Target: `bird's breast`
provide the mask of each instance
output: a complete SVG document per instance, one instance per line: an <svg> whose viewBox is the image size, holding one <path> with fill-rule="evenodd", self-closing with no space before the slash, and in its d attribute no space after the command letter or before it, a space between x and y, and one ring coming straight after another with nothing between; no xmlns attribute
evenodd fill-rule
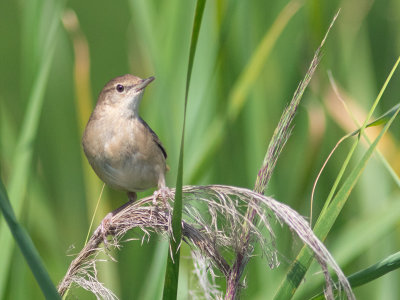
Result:
<svg viewBox="0 0 400 300"><path fill-rule="evenodd" d="M119 119L117 118L88 126L85 132L83 142L84 149L90 163L98 176L107 184L114 188L129 191L141 191L156 186L161 175L164 175L166 169L165 160L150 135L145 132L135 118L125 119Z"/></svg>

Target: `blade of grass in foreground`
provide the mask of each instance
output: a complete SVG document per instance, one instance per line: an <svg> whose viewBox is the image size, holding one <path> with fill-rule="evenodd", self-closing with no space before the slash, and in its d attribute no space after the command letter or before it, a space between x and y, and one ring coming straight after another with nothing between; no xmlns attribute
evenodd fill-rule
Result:
<svg viewBox="0 0 400 300"><path fill-rule="evenodd" d="M358 138L353 144L351 149L348 154L346 159L342 166L330 192L322 210L319 219L321 218L327 208L330 204L339 183L344 173L358 143L360 138L364 133L364 131L367 126L368 122L371 117L381 98L386 88L392 77L400 62L400 56L395 63L385 82L373 104L362 126L358 131L359 133Z"/></svg>
<svg viewBox="0 0 400 300"><path fill-rule="evenodd" d="M29 49L31 53L39 52L39 66L32 71L35 77L29 97L25 114L12 163L12 172L8 182L8 190L11 202L17 218L20 216L23 208L23 202L28 182L28 175L30 171L33 153L34 143L37 133L42 108L44 99L44 94L56 45L61 12L66 1L62 0L51 3L51 20L46 22L47 26L39 27L44 30L39 33L47 38L41 46L28 44L35 49ZM0 266L0 299L3 299L6 287L13 248L15 245L9 230L1 218L0 221L0 243L1 247ZM24 6L24 11L28 19L35 19L38 11ZM36 61L34 56L30 55L26 63L28 64L32 61ZM29 20L24 20L27 27L32 26ZM28 36L33 35L30 32Z"/></svg>
<svg viewBox="0 0 400 300"><path fill-rule="evenodd" d="M340 101L350 117L351 117L354 123L357 127L361 126L348 106L346 102L342 97L337 86L332 74L328 69L328 75L333 91L338 99ZM378 149L376 153L378 157L383 165L387 170L394 181L399 188L400 186L400 177L382 154ZM395 111L397 106L395 106L379 118L372 122L367 125L366 127L374 126L385 123L390 117L392 112ZM364 132L363 136L369 146L372 143ZM400 102L399 104L396 105L400 105Z"/></svg>
<svg viewBox="0 0 400 300"><path fill-rule="evenodd" d="M378 143L384 134L388 129L399 112L400 108L395 112L392 116L378 136L368 149L361 160L357 164L345 181L343 185L331 202L331 198L338 183L359 141L358 138L354 143L346 159L335 183L333 188L318 219L314 229L315 233L323 242L347 200L352 190L357 182L367 163L373 154ZM274 299L291 299L304 277L306 272L310 266L313 257L310 251L303 247L296 259L291 266L275 295ZM385 83L373 105L371 110L368 116L360 130L361 134L365 128L370 117L381 97L385 89L400 61L400 57L394 66Z"/></svg>
<svg viewBox="0 0 400 300"><path fill-rule="evenodd" d="M367 141L370 146L372 144L366 135L362 130L365 128L377 126L387 123L390 118L395 114L400 105L399 103L386 112L381 116L375 120L366 125L365 127L361 127L353 132L346 135L339 140L336 144L333 149L328 156L319 172L315 181L313 187L311 194L310 217L310 224L312 224L313 216L313 206L315 190L323 170L333 154L337 149L339 145L346 140L356 135L361 135L362 134ZM383 164L387 169L396 183L400 185L399 179L397 175L389 164L379 151L377 149L377 155L381 160ZM336 183L339 183L340 176L338 176L327 202L331 200L331 196L336 187ZM348 154L352 154L352 152L355 148L359 142L356 141L353 145L353 150ZM346 161L349 161L349 155ZM343 171L345 169L342 167ZM325 205L324 209L327 207Z"/></svg>
<svg viewBox="0 0 400 300"><path fill-rule="evenodd" d="M365 126L367 127L365 128L372 127L387 123L390 118L394 115L399 108L400 107L400 103L396 104L398 105L393 106L390 110L386 112L381 116L375 120ZM361 129L357 129L359 130L356 130L349 135L354 136L360 133L361 131Z"/></svg>
<svg viewBox="0 0 400 300"><path fill-rule="evenodd" d="M190 48L186 84L184 107L184 113L182 133L180 152L177 179L175 197L172 219L172 236L170 240L170 247L171 253L168 252L167 265L163 295L163 299L176 299L178 287L179 270L180 250L181 237L182 201L183 171L184 141L186 118L186 112L190 82L196 48L203 14L206 0L198 0L197 2L193 26Z"/></svg>
<svg viewBox="0 0 400 300"><path fill-rule="evenodd" d="M15 215L8 198L8 196L2 181L0 178L0 208L5 219L16 241L28 264L46 299L60 299L60 297L46 270L37 250L28 234L18 222Z"/></svg>
<svg viewBox="0 0 400 300"><path fill-rule="evenodd" d="M348 279L350 283L353 288L359 286L363 285L372 281L396 269L400 268L400 252L391 255L379 262L369 267L359 271L349 276ZM311 300L324 299L323 292L311 298Z"/></svg>
<svg viewBox="0 0 400 300"><path fill-rule="evenodd" d="M369 249L381 241L383 236L392 231L397 225L400 218L400 201L398 201L398 195L395 194L390 196L389 203L385 204L384 207L380 207L364 215L359 219L351 222L351 226L344 227L335 232L335 243L331 245L330 250L335 259L342 268L346 268L349 264L362 255ZM312 280L308 280L306 285L299 288L295 299L305 299L313 292L323 289L324 280L323 276L313 276ZM317 264L313 262L309 270L309 274L316 274L319 272ZM372 224L375 224L368 230L364 230Z"/></svg>
<svg viewBox="0 0 400 300"><path fill-rule="evenodd" d="M43 101L45 88L50 70L51 63L55 48L55 44L45 58L41 69L38 74L29 102L20 137L17 146L13 162L13 172L10 179L9 186L9 192L17 217L22 213L24 195L28 181L28 175L33 153L33 146L37 131L41 109ZM0 298L4 295L6 280L7 282L8 271L11 260L12 248L15 247L7 227L0 219L0 244L2 248L2 254L0 257Z"/></svg>

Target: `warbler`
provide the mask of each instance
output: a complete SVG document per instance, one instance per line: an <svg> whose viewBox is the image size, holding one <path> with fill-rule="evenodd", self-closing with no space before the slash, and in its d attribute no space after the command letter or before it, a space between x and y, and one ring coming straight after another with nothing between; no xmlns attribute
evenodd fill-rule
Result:
<svg viewBox="0 0 400 300"><path fill-rule="evenodd" d="M126 75L114 78L105 85L100 94L94 110L91 115L83 134L82 144L85 155L97 176L111 188L128 192L129 204L137 199L137 192L158 186L159 190L154 193L154 202L160 194L165 198L169 191L165 183L165 174L167 170L166 160L167 156L166 151L157 135L139 115L139 107L145 89L155 78L142 79L134 75L126 74Z"/></svg>

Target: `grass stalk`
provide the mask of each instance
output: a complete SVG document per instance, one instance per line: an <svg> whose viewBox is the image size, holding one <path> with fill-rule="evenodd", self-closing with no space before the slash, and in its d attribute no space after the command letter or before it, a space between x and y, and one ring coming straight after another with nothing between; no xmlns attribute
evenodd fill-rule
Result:
<svg viewBox="0 0 400 300"><path fill-rule="evenodd" d="M354 143L345 161L323 208L314 228L314 231L319 238L324 241L347 200L351 192L358 180L367 163L373 154L378 143L384 134L388 129L397 115L398 109L386 124L378 136L368 149L360 161L356 165L341 187L337 194L333 197L334 192L349 161L354 152L355 148L358 145L359 137ZM274 299L290 299L294 294L305 275L312 261L312 255L304 246L296 259L291 265L285 277L277 291ZM400 58L399 58L392 69L375 101L367 118L360 129L360 135L363 132L373 111L376 107L386 87L398 65Z"/></svg>
<svg viewBox="0 0 400 300"><path fill-rule="evenodd" d="M22 226L18 222L10 203L6 190L1 179L0 180L0 208L6 222L11 232L30 268L46 299L60 299L60 296L51 280L49 275L40 256L29 235Z"/></svg>
<svg viewBox="0 0 400 300"><path fill-rule="evenodd" d="M184 141L185 136L186 116L188 97L193 65L203 14L206 2L206 0L198 0L196 5L190 46L188 68L187 73L184 105L182 133L178 169L174 207L172 217L172 235L170 239L170 248L167 255L167 266L165 275L165 279L163 295L163 300L172 299L176 299L177 295L179 274L180 254L180 249L182 234L182 198L183 176Z"/></svg>

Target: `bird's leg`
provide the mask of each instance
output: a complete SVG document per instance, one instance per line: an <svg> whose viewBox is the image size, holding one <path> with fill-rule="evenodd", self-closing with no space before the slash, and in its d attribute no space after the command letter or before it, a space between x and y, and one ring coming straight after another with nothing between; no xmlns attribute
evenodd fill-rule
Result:
<svg viewBox="0 0 400 300"><path fill-rule="evenodd" d="M136 192L127 192L128 197L129 201L128 203L132 203L137 200L137 196ZM126 207L125 204L124 207Z"/></svg>
<svg viewBox="0 0 400 300"><path fill-rule="evenodd" d="M122 206L107 214L105 218L102 220L101 225L101 233L103 237L104 244L107 245L107 234L112 217L137 200L137 196L136 192L129 192L127 193L129 201L122 205Z"/></svg>
<svg viewBox="0 0 400 300"><path fill-rule="evenodd" d="M156 190L153 194L153 205L156 205L157 201L156 201L158 197L161 197L164 203L165 206L169 198L172 198L172 194L170 190L166 185L165 182L165 178L163 173L160 177L158 184L158 190Z"/></svg>

